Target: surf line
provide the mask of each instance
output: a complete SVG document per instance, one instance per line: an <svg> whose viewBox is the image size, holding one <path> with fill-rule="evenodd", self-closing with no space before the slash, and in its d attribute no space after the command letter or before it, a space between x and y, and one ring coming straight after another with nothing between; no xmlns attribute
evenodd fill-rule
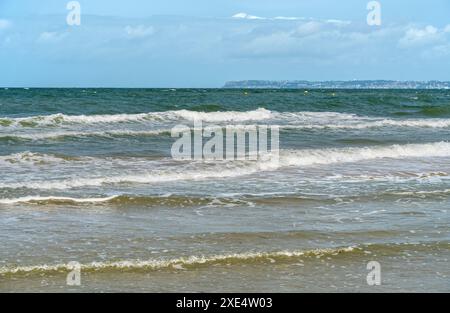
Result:
<svg viewBox="0 0 450 313"><path fill-rule="evenodd" d="M279 125L229 125L225 126L209 125L204 128L201 120L194 120L194 128L184 125L178 125L171 129L171 138L178 138L173 144L171 150L171 155L174 160L257 160L270 154L270 160L279 160Z"/></svg>

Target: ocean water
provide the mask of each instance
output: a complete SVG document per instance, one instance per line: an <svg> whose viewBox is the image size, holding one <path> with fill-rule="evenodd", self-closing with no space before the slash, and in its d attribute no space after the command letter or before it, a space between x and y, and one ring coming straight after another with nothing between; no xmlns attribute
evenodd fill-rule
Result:
<svg viewBox="0 0 450 313"><path fill-rule="evenodd" d="M144 89L0 89L0 291L65 292L113 291L148 292L324 292L450 291L450 217L450 90L308 90ZM270 160L246 161L177 161L171 158L171 147L175 139L170 136L171 128L179 124L191 125L196 118L217 125L276 125L280 127L279 163ZM381 267L381 286L369 286L367 263L377 261ZM70 261L81 265L81 286L66 285L66 277L72 269Z"/></svg>

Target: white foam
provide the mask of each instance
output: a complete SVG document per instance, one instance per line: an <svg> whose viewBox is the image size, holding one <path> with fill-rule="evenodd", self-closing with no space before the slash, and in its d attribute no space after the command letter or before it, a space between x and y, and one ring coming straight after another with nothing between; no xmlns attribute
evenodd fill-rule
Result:
<svg viewBox="0 0 450 313"><path fill-rule="evenodd" d="M80 123L85 124L108 123L114 123L134 121L141 121L152 117L152 113L134 114L126 114L104 115L68 115L60 113L56 114L39 116L35 116L20 118L1 118L4 120L11 122L13 126L19 126L21 125L26 126L26 124L49 125L54 125L66 123Z"/></svg>
<svg viewBox="0 0 450 313"><path fill-rule="evenodd" d="M7 165L17 164L21 165L25 164L48 163L56 163L65 162L66 160L65 158L54 156L56 155L43 154L26 151L26 152L17 153L9 155L0 156L0 163L4 163Z"/></svg>
<svg viewBox="0 0 450 313"><path fill-rule="evenodd" d="M198 112L185 110L175 111L172 113L181 118L192 121L195 120L201 120L207 122L235 122L254 121L258 121L270 119L274 116L272 112L263 108L258 109L253 111L239 112L235 111L219 112Z"/></svg>
<svg viewBox="0 0 450 313"><path fill-rule="evenodd" d="M27 124L45 126L63 124L101 124L116 123L133 122L156 121L170 121L182 119L189 120L201 120L208 122L234 121L238 122L256 120L264 120L272 117L272 111L261 108L256 110L243 112L234 111L218 112L201 112L185 110L134 114L93 115L73 115L57 114L41 116L36 116L20 118L1 118L1 120L10 122L12 126L26 126Z"/></svg>
<svg viewBox="0 0 450 313"><path fill-rule="evenodd" d="M445 190L440 190L422 191L412 191L396 192L392 192L389 194L398 195L411 196L416 195L420 196L433 195L446 195L450 193L450 189L443 189Z"/></svg>
<svg viewBox="0 0 450 313"><path fill-rule="evenodd" d="M450 119L420 119L398 120L384 119L382 120L367 121L361 122L356 120L354 121L349 121L346 123L331 123L327 124L305 125L296 125L284 126L287 128L312 129L364 129L371 128L396 127L423 128L446 128L450 127Z"/></svg>
<svg viewBox="0 0 450 313"><path fill-rule="evenodd" d="M193 256L164 260L151 259L149 260L130 260L111 262L93 262L85 264L80 264L80 269L86 271L99 271L107 269L125 270L130 269L157 269L172 268L176 269L185 266L192 266L206 264L211 264L235 260L244 261L258 259L297 258L295 257L314 256L337 255L341 253L351 252L359 248L351 246L349 247L330 249L319 249L303 251L289 251L267 252L253 252L206 256ZM54 265L37 265L13 267L0 267L0 275L36 272L52 272L73 270L73 266L69 264L58 264Z"/></svg>
<svg viewBox="0 0 450 313"><path fill-rule="evenodd" d="M181 173L155 173L151 172L133 175L123 175L107 177L87 178L80 178L64 180L27 182L23 183L4 183L0 184L0 188L26 188L47 190L52 189L60 190L84 187L92 187L101 186L107 184L122 184L127 183L146 184L177 181L184 180L196 180L228 178L251 174L257 171L257 167L249 167L247 168L237 168L229 170L193 171L188 171Z"/></svg>
<svg viewBox="0 0 450 313"><path fill-rule="evenodd" d="M134 158L130 160L123 160L107 159L108 164L104 168L111 168L116 162L126 162L137 165L135 172L122 175L72 178L63 180L53 180L0 183L0 188L15 188L50 189L65 189L101 186L107 184L120 184L124 183L147 184L187 180L198 180L230 178L253 174L263 171L273 171L283 167L306 167L320 165L356 162L387 158L397 159L443 157L450 157L450 142L438 142L436 143L381 146L358 148L335 148L292 150L279 150L279 159L273 154L267 154L258 161L231 161L212 163L213 167L207 166L202 162L195 162L185 167L186 163L180 163L180 168L175 164L166 164L168 160L151 163L154 170L136 170L141 166L149 166L145 163L139 164L139 158ZM96 168L100 168L105 159L92 158L92 162Z"/></svg>
<svg viewBox="0 0 450 313"><path fill-rule="evenodd" d="M325 164L344 163L386 158L400 159L407 158L447 157L450 156L450 142L438 142L436 143L398 145L357 148L340 148L318 149L312 149L285 151L280 155L280 166L305 166Z"/></svg>
<svg viewBox="0 0 450 313"><path fill-rule="evenodd" d="M120 196L114 196L99 198L81 198L61 197L57 197L51 196L47 197L35 196L29 196L27 197L22 197L14 199L0 199L0 204L6 204L29 203L37 202L52 201L60 201L78 203L96 203L107 202L115 199Z"/></svg>
<svg viewBox="0 0 450 313"><path fill-rule="evenodd" d="M154 136L159 135L170 132L170 129L160 129L144 131L137 131L123 129L123 130L94 131L58 131L46 132L24 133L16 133L12 135L6 135L4 136L0 135L0 137L10 137L19 139L30 140L37 140L55 139L67 137L79 138L82 137L103 137L126 136Z"/></svg>
<svg viewBox="0 0 450 313"><path fill-rule="evenodd" d="M278 123L281 128L316 129L357 129L391 127L432 128L450 128L450 119L438 118L423 119L419 118L411 119L395 119L361 116L346 113L334 112L277 112L261 108L255 110L242 112L238 111L202 112L185 110L131 114L95 115L72 115L58 114L20 118L0 118L3 122L8 121L9 125L2 128L15 127L57 126L64 125L68 126L124 123L168 123L173 126L173 122L186 121L190 122L200 120L206 123L220 123L266 122L272 124ZM13 137L18 136L31 139L38 138L40 135L30 134L5 134ZM71 131L66 135L95 135L95 132L89 132ZM49 138L56 136L52 133L44 134L39 138ZM107 135L107 131L102 132L96 131L100 135ZM136 131L136 135L141 134Z"/></svg>

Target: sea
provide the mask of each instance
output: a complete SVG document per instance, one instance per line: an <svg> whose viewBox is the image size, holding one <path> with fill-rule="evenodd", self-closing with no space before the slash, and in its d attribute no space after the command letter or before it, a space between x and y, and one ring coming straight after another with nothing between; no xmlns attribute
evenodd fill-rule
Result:
<svg viewBox="0 0 450 313"><path fill-rule="evenodd" d="M210 89L0 89L0 292L450 292L450 274L450 90ZM195 120L220 126L276 126L279 130L278 159L229 160L174 159L171 148L178 138L171 136L175 125L192 125Z"/></svg>

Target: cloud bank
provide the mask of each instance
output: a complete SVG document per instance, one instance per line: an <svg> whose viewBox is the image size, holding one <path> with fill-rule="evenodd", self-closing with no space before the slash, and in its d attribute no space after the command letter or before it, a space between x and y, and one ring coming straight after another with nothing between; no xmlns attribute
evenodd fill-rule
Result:
<svg viewBox="0 0 450 313"><path fill-rule="evenodd" d="M103 82L112 86L125 86L138 84L146 86L221 86L225 80L254 79L301 79L318 80L341 79L448 79L450 47L450 25L395 24L370 27L362 23L333 19L316 19L301 17L263 17L245 13L238 13L228 18L208 18L165 16L157 16L149 18L119 18L92 16L84 16L80 27L70 27L64 24L65 16L46 16L12 21L0 19L0 65L10 75L3 75L0 79L0 85L39 82L50 84L65 84L84 85ZM52 74L43 79L41 68Z"/></svg>

